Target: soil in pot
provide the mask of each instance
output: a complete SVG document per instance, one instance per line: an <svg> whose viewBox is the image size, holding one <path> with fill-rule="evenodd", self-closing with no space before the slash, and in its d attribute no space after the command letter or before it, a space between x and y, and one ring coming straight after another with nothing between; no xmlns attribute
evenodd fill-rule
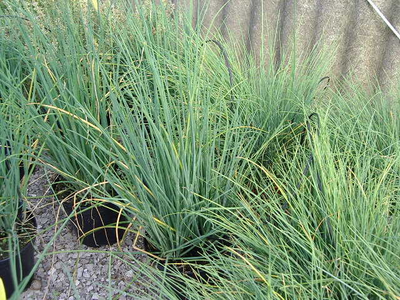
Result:
<svg viewBox="0 0 400 300"><path fill-rule="evenodd" d="M35 264L34 255L34 249L33 245L36 232L36 221L31 212L28 212L25 218L27 221L18 226L19 244L19 253L14 254L16 269L15 267L18 284L26 277L27 277L32 270ZM11 297L16 288L14 285L12 274L12 268L10 256L8 249L8 242L6 238L0 234L0 276L4 284L7 298ZM28 288L33 278L33 275L26 287Z"/></svg>

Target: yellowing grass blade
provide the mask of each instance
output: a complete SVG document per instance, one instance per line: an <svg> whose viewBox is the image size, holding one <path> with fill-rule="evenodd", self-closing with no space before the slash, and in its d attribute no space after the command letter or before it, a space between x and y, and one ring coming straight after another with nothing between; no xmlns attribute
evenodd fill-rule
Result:
<svg viewBox="0 0 400 300"><path fill-rule="evenodd" d="M98 0L91 0L92 5L95 10L98 10Z"/></svg>

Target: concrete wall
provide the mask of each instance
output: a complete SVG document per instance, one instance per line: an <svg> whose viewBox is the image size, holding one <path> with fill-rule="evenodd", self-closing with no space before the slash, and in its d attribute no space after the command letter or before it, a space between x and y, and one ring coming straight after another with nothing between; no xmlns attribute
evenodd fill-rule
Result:
<svg viewBox="0 0 400 300"><path fill-rule="evenodd" d="M297 32L297 45L299 50L306 52L320 39L327 46L337 45L337 52L331 75L338 77L349 74L349 72L354 71L359 81L366 83L375 77L387 88L391 80L400 80L400 41L390 30L366 0L222 0L210 0L203 24L208 27L211 23L227 37L231 33L237 38L244 37L247 43L248 48L259 49L261 42L261 31L263 27L271 32L276 32L281 41L281 45L277 45L275 50L279 53L291 45L290 40L294 32ZM373 0L390 22L400 31L400 0ZM207 2L206 0L193 0L192 10L200 10L204 8ZM169 0L174 2L177 7L188 9L190 0ZM264 42L268 44L268 36ZM198 22L194 16L194 23Z"/></svg>

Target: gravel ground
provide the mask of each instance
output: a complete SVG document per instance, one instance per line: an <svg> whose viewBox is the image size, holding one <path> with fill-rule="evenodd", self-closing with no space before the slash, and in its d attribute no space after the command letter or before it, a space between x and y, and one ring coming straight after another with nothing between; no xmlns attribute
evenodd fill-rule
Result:
<svg viewBox="0 0 400 300"><path fill-rule="evenodd" d="M79 244L75 235L67 225L50 247L35 274L31 286L22 295L21 299L26 300L46 299L69 300L80 299L84 300L117 299L139 299L131 295L145 295L149 292L136 281L137 273L132 266L128 266L121 260L109 255L110 251L119 251L117 246L105 246L98 248L91 248ZM49 188L49 179L54 180L54 175L39 168L32 176L27 194L33 198L29 200L38 225L38 236L36 240L36 256L38 257L49 244L54 235L55 230L54 226L59 207ZM134 252L132 245L135 235L129 233L122 247L123 253ZM148 263L148 256L139 253L134 255L136 261L129 258L129 262L137 266L137 261ZM141 281L146 280L145 276L140 276ZM60 254L52 252L66 251ZM108 251L105 253L100 253L95 251ZM120 291L126 291L128 295ZM75 250L86 250L85 252ZM149 295L149 299L154 298Z"/></svg>

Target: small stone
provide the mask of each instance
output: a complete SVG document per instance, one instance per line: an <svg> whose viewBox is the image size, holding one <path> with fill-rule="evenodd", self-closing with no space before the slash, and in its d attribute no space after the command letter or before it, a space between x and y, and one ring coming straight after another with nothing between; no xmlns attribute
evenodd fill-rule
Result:
<svg viewBox="0 0 400 300"><path fill-rule="evenodd" d="M58 280L54 282L53 288L54 288L59 291L60 291L64 290L65 284L63 281L60 281Z"/></svg>
<svg viewBox="0 0 400 300"><path fill-rule="evenodd" d="M109 271L108 265L104 265L102 268L102 273L104 274L108 274L108 269Z"/></svg>
<svg viewBox="0 0 400 300"><path fill-rule="evenodd" d="M87 265L89 262L87 258L81 257L79 262L80 262L81 265Z"/></svg>
<svg viewBox="0 0 400 300"><path fill-rule="evenodd" d="M79 267L77 271L77 276L78 278L82 277L83 269L82 267Z"/></svg>
<svg viewBox="0 0 400 300"><path fill-rule="evenodd" d="M34 290L40 290L41 288L41 281L35 279L35 280L32 281L31 288Z"/></svg>
<svg viewBox="0 0 400 300"><path fill-rule="evenodd" d="M72 296L67 299L69 300L74 300L76 299Z"/></svg>
<svg viewBox="0 0 400 300"><path fill-rule="evenodd" d="M58 260L63 262L67 261L68 257L67 258L67 253L62 253L58 254Z"/></svg>
<svg viewBox="0 0 400 300"><path fill-rule="evenodd" d="M88 272L92 272L94 267L94 265L92 264L87 264L86 267L88 271Z"/></svg>
<svg viewBox="0 0 400 300"><path fill-rule="evenodd" d="M46 273L51 276L52 275L55 273L56 269L53 267L51 267L49 271Z"/></svg>
<svg viewBox="0 0 400 300"><path fill-rule="evenodd" d="M133 278L133 270L130 270L126 272L125 275L126 278Z"/></svg>
<svg viewBox="0 0 400 300"><path fill-rule="evenodd" d="M59 262L55 263L54 267L56 268L54 269L61 269L62 268L62 264L59 260Z"/></svg>
<svg viewBox="0 0 400 300"><path fill-rule="evenodd" d="M99 295L96 293L94 293L91 298L91 300L99 300Z"/></svg>
<svg viewBox="0 0 400 300"><path fill-rule="evenodd" d="M51 280L55 280L57 276L56 273L56 269L53 267L52 266L48 272L49 278Z"/></svg>
<svg viewBox="0 0 400 300"><path fill-rule="evenodd" d="M45 275L45 270L43 268L39 268L37 271L37 275L40 277L44 277Z"/></svg>

